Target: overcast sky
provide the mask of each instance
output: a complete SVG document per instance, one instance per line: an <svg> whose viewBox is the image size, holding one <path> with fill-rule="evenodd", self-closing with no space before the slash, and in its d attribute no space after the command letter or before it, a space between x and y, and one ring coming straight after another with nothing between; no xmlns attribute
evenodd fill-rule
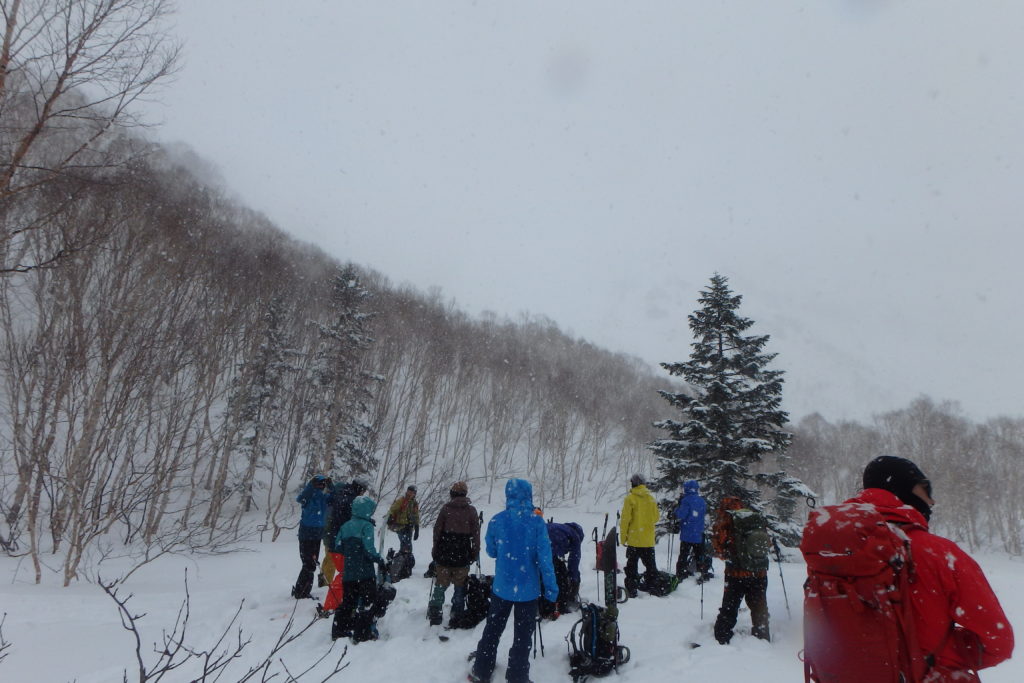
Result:
<svg viewBox="0 0 1024 683"><path fill-rule="evenodd" d="M817 409L830 419L857 418L904 406L918 394L959 401L968 416L1020 415L1023 319L1020 306L1024 143L1024 7L1018 0L779 0L509 1L179 0L175 29L185 43L186 66L156 112L162 139L185 142L218 167L230 191L301 239L420 288L438 287L469 312L544 314L575 335L653 362L686 360L691 339L685 320L713 272L721 272L745 300L741 312L757 321L787 378L785 406L796 419Z"/></svg>

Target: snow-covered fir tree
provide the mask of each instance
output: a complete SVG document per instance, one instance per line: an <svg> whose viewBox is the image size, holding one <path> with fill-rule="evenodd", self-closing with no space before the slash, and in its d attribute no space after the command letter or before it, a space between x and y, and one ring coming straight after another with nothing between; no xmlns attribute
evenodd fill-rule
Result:
<svg viewBox="0 0 1024 683"><path fill-rule="evenodd" d="M339 476L371 473L377 464L368 448L371 429L368 419L370 402L373 398L373 386L383 378L364 369L366 353L374 341L368 332L368 324L374 314L365 309L370 293L361 283L358 273L352 266L346 266L330 281L333 319L330 324L316 323L319 339L310 379L315 389L312 407L318 418L310 421L308 475L315 471L332 472Z"/></svg>
<svg viewBox="0 0 1024 683"><path fill-rule="evenodd" d="M744 335L754 322L738 314L742 298L731 291L726 277L715 274L699 299L700 308L687 318L695 339L689 361L661 364L671 375L682 377L690 387L690 392L658 392L683 415L658 422L654 425L669 432L666 438L652 442L650 448L657 457L658 478L654 487L662 493L661 503L669 518L685 480L698 479L712 515L723 496L736 496L752 507L765 512L772 527L789 543L800 537L798 524L793 520L798 497L813 495L799 480L782 472L757 472L767 454L778 456L780 464L793 436L784 429L789 416L781 407L784 371L767 369L776 354L764 352L769 335Z"/></svg>
<svg viewBox="0 0 1024 683"><path fill-rule="evenodd" d="M239 372L233 383L228 405L236 422L234 451L242 453L245 470L240 477L240 485L245 491L243 509L247 512L252 508L256 469L264 464L268 447L281 439L285 424L281 395L287 375L299 370L293 361L297 352L290 348L290 339L284 327L283 303L281 297L275 297L268 304L262 319L262 336L251 356L239 364Z"/></svg>

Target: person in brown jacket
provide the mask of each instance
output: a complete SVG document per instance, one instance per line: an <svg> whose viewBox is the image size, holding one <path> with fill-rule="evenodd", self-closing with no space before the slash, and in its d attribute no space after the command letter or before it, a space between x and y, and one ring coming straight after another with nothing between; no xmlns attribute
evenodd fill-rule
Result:
<svg viewBox="0 0 1024 683"><path fill-rule="evenodd" d="M442 621L442 613L447 587L454 584L454 590L449 627L456 627L465 609L466 586L470 565L478 558L480 550L480 523L478 513L467 496L468 488L465 482L459 481L452 485L450 492L450 501L442 507L434 527L432 557L435 563L436 578L428 601L428 618L431 625L439 625Z"/></svg>

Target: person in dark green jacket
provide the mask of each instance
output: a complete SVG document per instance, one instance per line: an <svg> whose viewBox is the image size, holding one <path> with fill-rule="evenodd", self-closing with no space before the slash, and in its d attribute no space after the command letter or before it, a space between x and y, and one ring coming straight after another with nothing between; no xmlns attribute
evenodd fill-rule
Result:
<svg viewBox="0 0 1024 683"><path fill-rule="evenodd" d="M374 543L374 525L373 516L377 503L367 496L358 496L352 501L352 518L340 527L335 545L345 558L343 573L343 598L340 607L336 610L332 631L332 639L350 635L354 643L377 639L373 627L374 611L378 588L376 579L375 564L384 567L385 561L376 550Z"/></svg>

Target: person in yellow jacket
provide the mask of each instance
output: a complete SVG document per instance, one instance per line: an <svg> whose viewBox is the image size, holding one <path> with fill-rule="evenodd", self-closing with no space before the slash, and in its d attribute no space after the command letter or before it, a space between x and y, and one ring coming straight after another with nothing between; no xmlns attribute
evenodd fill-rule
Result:
<svg viewBox="0 0 1024 683"><path fill-rule="evenodd" d="M648 489L643 474L634 474L630 479L631 489L624 499L620 523L620 533L621 541L626 548L625 587L629 597L636 597L639 584L638 565L641 560L645 568L645 577L652 578L657 575L655 552L655 527L659 519L659 510L656 500Z"/></svg>
<svg viewBox="0 0 1024 683"><path fill-rule="evenodd" d="M400 544L400 552L412 553L412 541L418 539L420 522L419 506L416 497L418 488L414 485L409 485L404 495L395 500L389 510L386 526L398 536Z"/></svg>

